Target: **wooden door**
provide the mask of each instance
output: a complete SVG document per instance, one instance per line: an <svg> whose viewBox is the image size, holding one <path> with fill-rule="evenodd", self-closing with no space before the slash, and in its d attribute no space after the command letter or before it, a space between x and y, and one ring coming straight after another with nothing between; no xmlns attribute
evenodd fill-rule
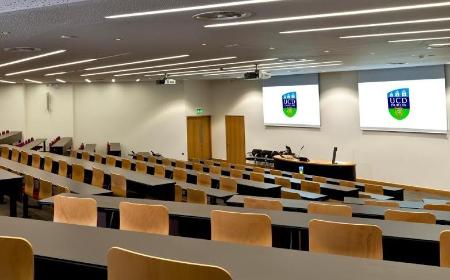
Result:
<svg viewBox="0 0 450 280"><path fill-rule="evenodd" d="M198 117L187 117L187 131L188 153L188 159L210 159L212 154L211 141L211 116L200 116Z"/></svg>
<svg viewBox="0 0 450 280"><path fill-rule="evenodd" d="M225 116L226 128L226 139L227 157L227 161L231 163L245 164L246 160L245 143L245 121L244 116Z"/></svg>

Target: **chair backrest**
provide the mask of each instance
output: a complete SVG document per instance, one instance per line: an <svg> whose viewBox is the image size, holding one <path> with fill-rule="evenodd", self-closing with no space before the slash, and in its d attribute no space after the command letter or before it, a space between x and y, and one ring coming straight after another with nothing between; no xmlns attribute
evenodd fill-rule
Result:
<svg viewBox="0 0 450 280"><path fill-rule="evenodd" d="M312 179L314 182L325 183L327 183L327 179L326 177L318 176L313 176Z"/></svg>
<svg viewBox="0 0 450 280"><path fill-rule="evenodd" d="M387 209L384 214L385 220L401 221L408 222L422 223L431 224L436 224L436 218L434 214L426 212L413 212L397 210Z"/></svg>
<svg viewBox="0 0 450 280"><path fill-rule="evenodd" d="M8 147L2 147L1 150L1 157L7 159L9 159L9 153L10 151Z"/></svg>
<svg viewBox="0 0 450 280"><path fill-rule="evenodd" d="M51 158L47 156L44 159L44 171L51 172L52 172L53 168L53 162L52 158Z"/></svg>
<svg viewBox="0 0 450 280"><path fill-rule="evenodd" d="M40 169L41 163L41 158L39 154L32 154L32 167Z"/></svg>
<svg viewBox="0 0 450 280"><path fill-rule="evenodd" d="M165 178L166 173L165 166L157 164L155 165L154 166L154 173L153 175L161 178Z"/></svg>
<svg viewBox="0 0 450 280"><path fill-rule="evenodd" d="M193 170L200 172L203 172L203 165L199 163L195 162L197 163L193 163Z"/></svg>
<svg viewBox="0 0 450 280"><path fill-rule="evenodd" d="M200 190L197 190L189 188L187 190L187 201L188 203L203 204L207 204L207 196L205 192Z"/></svg>
<svg viewBox="0 0 450 280"><path fill-rule="evenodd" d="M88 161L90 160L90 156L89 152L83 151L82 154L82 159Z"/></svg>
<svg viewBox="0 0 450 280"><path fill-rule="evenodd" d="M173 180L177 181L186 182L187 180L187 173L185 169L175 168L173 170Z"/></svg>
<svg viewBox="0 0 450 280"><path fill-rule="evenodd" d="M108 280L145 280L149 279L156 280L170 280L174 279L193 280L232 280L230 274L225 270L219 267L185 262L160 258L141 254L126 250L121 248L114 247L109 250L107 257L108 273Z"/></svg>
<svg viewBox="0 0 450 280"><path fill-rule="evenodd" d="M127 185L125 177L121 175L113 173L111 173L111 190L115 196L124 197L126 197L127 193Z"/></svg>
<svg viewBox="0 0 450 280"><path fill-rule="evenodd" d="M122 159L121 162L122 166L121 164L121 168L127 170L131 170L132 165L130 160L128 159Z"/></svg>
<svg viewBox="0 0 450 280"><path fill-rule="evenodd" d="M175 185L175 196L174 201L177 202L183 202L183 190L180 185Z"/></svg>
<svg viewBox="0 0 450 280"><path fill-rule="evenodd" d="M344 180L340 180L339 183L340 186L349 187L354 188L355 186L355 182L351 181Z"/></svg>
<svg viewBox="0 0 450 280"><path fill-rule="evenodd" d="M201 173L197 173L197 185L201 185L204 186L211 187L212 181L211 176L209 174Z"/></svg>
<svg viewBox="0 0 450 280"><path fill-rule="evenodd" d="M256 167L258 166L254 167L253 168L253 172L259 173L263 173L263 174L265 173L265 169L261 167Z"/></svg>
<svg viewBox="0 0 450 280"><path fill-rule="evenodd" d="M55 188L54 195L58 195L64 193L70 193L70 189L68 187L56 185Z"/></svg>
<svg viewBox="0 0 450 280"><path fill-rule="evenodd" d="M283 210L283 206L280 201L273 200L267 199L254 198L250 197L245 197L244 200L244 208L263 209L281 211Z"/></svg>
<svg viewBox="0 0 450 280"><path fill-rule="evenodd" d="M214 161L210 160L205 160L204 163L209 166L214 166Z"/></svg>
<svg viewBox="0 0 450 280"><path fill-rule="evenodd" d="M27 165L28 163L28 153L24 151L20 152L20 163L23 164Z"/></svg>
<svg viewBox="0 0 450 280"><path fill-rule="evenodd" d="M450 231L448 230L446 231L442 231L440 235L440 266L450 268Z"/></svg>
<svg viewBox="0 0 450 280"><path fill-rule="evenodd" d="M270 174L276 176L282 176L282 171L273 169L271 171L270 169Z"/></svg>
<svg viewBox="0 0 450 280"><path fill-rule="evenodd" d="M301 199L301 195L299 193L283 191L282 189L281 194L281 198L286 199L290 199L299 200Z"/></svg>
<svg viewBox="0 0 450 280"><path fill-rule="evenodd" d="M250 180L260 182L264 182L264 178L265 179L264 173L252 172L250 174Z"/></svg>
<svg viewBox="0 0 450 280"><path fill-rule="evenodd" d="M151 163L156 164L157 162L157 161L156 157L152 156L151 156L149 157L148 157L147 161Z"/></svg>
<svg viewBox="0 0 450 280"><path fill-rule="evenodd" d="M310 202L308 205L308 213L311 214L332 215L341 216L352 217L352 209L350 206L344 205L335 205L331 204L321 203Z"/></svg>
<svg viewBox="0 0 450 280"><path fill-rule="evenodd" d="M164 158L162 160L162 164L165 166L172 166L172 161L170 159Z"/></svg>
<svg viewBox="0 0 450 280"><path fill-rule="evenodd" d="M93 167L92 172L92 179L91 184L94 186L102 188L104 187L104 172L101 170L97 168Z"/></svg>
<svg viewBox="0 0 450 280"><path fill-rule="evenodd" d="M272 231L271 220L269 216L264 214L225 212L226 211L213 210L211 213L211 240L228 242L251 245L256 245L268 247L272 247Z"/></svg>
<svg viewBox="0 0 450 280"><path fill-rule="evenodd" d="M450 205L448 204L444 204L440 205L436 204L425 204L423 208L427 210L444 211L450 211Z"/></svg>
<svg viewBox="0 0 450 280"><path fill-rule="evenodd" d="M292 178L296 179L305 180L305 175L300 173L292 173Z"/></svg>
<svg viewBox="0 0 450 280"><path fill-rule="evenodd" d="M66 162L62 160L61 159L58 163L58 175L61 176L67 177L68 169L68 167L67 162Z"/></svg>
<svg viewBox="0 0 450 280"><path fill-rule="evenodd" d="M368 184L366 183L364 187L364 191L368 193L383 195L384 193L384 191L383 186L379 185L372 184Z"/></svg>
<svg viewBox="0 0 450 280"><path fill-rule="evenodd" d="M245 165L239 164L235 164L234 167L234 169L238 170L245 171L246 167Z"/></svg>
<svg viewBox="0 0 450 280"><path fill-rule="evenodd" d="M233 179L229 177L220 177L220 189L226 191L233 192L237 193L237 182Z"/></svg>
<svg viewBox="0 0 450 280"><path fill-rule="evenodd" d="M301 182L301 190L307 192L316 193L320 194L321 192L320 183L316 182L309 181L303 180Z"/></svg>
<svg viewBox="0 0 450 280"><path fill-rule="evenodd" d="M2 279L25 280L34 280L34 257L32 247L30 243L26 240L21 238L14 237L0 236L0 265L1 277Z"/></svg>
<svg viewBox="0 0 450 280"><path fill-rule="evenodd" d="M16 149L12 149L12 153L11 158L12 161L19 162L20 155L20 151Z"/></svg>
<svg viewBox="0 0 450 280"><path fill-rule="evenodd" d="M75 158L77 158L78 154L78 152L74 150L71 150L70 153L70 157Z"/></svg>
<svg viewBox="0 0 450 280"><path fill-rule="evenodd" d="M63 196L59 195L54 197L54 222L87 226L96 227L97 225L97 204L95 200L91 198L79 198Z"/></svg>
<svg viewBox="0 0 450 280"><path fill-rule="evenodd" d="M136 160L141 161L145 161L145 159L143 155L141 154L137 154L136 156Z"/></svg>
<svg viewBox="0 0 450 280"><path fill-rule="evenodd" d="M285 188L291 188L291 182L289 178L281 177L275 177L275 184L280 185Z"/></svg>
<svg viewBox="0 0 450 280"><path fill-rule="evenodd" d="M94 161L97 163L98 163L102 164L103 160L103 156L99 154L96 154L94 155L95 159Z"/></svg>
<svg viewBox="0 0 450 280"><path fill-rule="evenodd" d="M226 168L227 169L231 167L231 164L225 161L221 161L220 163L220 167L222 168Z"/></svg>
<svg viewBox="0 0 450 280"><path fill-rule="evenodd" d="M243 171L241 170L235 169L231 169L230 172L230 177L242 179L243 177Z"/></svg>
<svg viewBox="0 0 450 280"><path fill-rule="evenodd" d="M176 160L176 162L175 166L178 168L186 169L186 163L184 161L180 160Z"/></svg>
<svg viewBox="0 0 450 280"><path fill-rule="evenodd" d="M364 203L366 205L376 206L389 207L394 207L398 208L400 207L400 203L395 201L383 200L365 200Z"/></svg>
<svg viewBox="0 0 450 280"><path fill-rule="evenodd" d="M84 177L85 173L84 168L83 166L77 164L73 164L72 167L72 179L79 182L84 182Z"/></svg>
<svg viewBox="0 0 450 280"><path fill-rule="evenodd" d="M147 174L147 166L146 162L140 161L136 161L136 171L140 173Z"/></svg>
<svg viewBox="0 0 450 280"><path fill-rule="evenodd" d="M41 179L39 182L39 193L38 198L39 200L48 198L53 196L53 188L52 183Z"/></svg>
<svg viewBox="0 0 450 280"><path fill-rule="evenodd" d="M34 193L34 189L35 185L34 182L35 182L33 177L29 175L25 175L24 178L24 192L27 196L32 197L33 197Z"/></svg>
<svg viewBox="0 0 450 280"><path fill-rule="evenodd" d="M365 258L381 260L383 259L382 232L378 226L371 225L342 223L317 220L311 220L309 223L309 251L314 252Z"/></svg>
<svg viewBox="0 0 450 280"><path fill-rule="evenodd" d="M209 168L209 173L219 175L221 175L221 167L212 165L210 165Z"/></svg>
<svg viewBox="0 0 450 280"><path fill-rule="evenodd" d="M114 157L108 156L106 158L106 164L109 166L111 166L115 167L116 165L116 159Z"/></svg>
<svg viewBox="0 0 450 280"><path fill-rule="evenodd" d="M169 233L169 213L167 207L160 205L154 205L138 204L125 202L121 202L119 206L120 212L120 229L123 230L151 233L155 234L168 235Z"/></svg>

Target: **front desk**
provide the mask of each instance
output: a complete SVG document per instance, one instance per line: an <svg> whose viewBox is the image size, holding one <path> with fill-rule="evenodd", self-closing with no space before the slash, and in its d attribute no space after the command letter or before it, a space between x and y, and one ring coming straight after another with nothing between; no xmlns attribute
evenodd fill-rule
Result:
<svg viewBox="0 0 450 280"><path fill-rule="evenodd" d="M284 156L280 156L276 155L278 156L274 156L274 168L278 170L286 171L291 172L299 172L299 167L303 165L303 172L304 174L321 176L329 178L333 178L351 181L356 181L356 164L352 163L339 162L335 164L325 161L311 161L307 162L298 160L294 158Z"/></svg>

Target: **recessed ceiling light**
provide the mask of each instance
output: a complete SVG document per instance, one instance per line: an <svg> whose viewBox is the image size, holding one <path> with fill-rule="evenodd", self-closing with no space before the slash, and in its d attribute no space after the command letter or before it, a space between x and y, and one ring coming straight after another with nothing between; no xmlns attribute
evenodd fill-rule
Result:
<svg viewBox="0 0 450 280"><path fill-rule="evenodd" d="M113 84L114 83L117 81L114 79L111 80Z"/></svg>
<svg viewBox="0 0 450 280"><path fill-rule="evenodd" d="M203 46L207 46L207 44L205 43L200 44Z"/></svg>
<svg viewBox="0 0 450 280"><path fill-rule="evenodd" d="M185 54L186 55L181 55L166 57L151 59L136 61L125 63L124 63L109 65L102 66L90 68L83 69L87 71L94 70L103 69L117 67L131 65L146 63L160 61L166 60L177 59L187 57L189 57L189 55Z"/></svg>
<svg viewBox="0 0 450 280"><path fill-rule="evenodd" d="M45 57L62 53L66 52L66 50L57 50L59 51L55 51L47 53L46 53L39 55L30 57L17 60L1 64L0 63L0 67L3 67L20 63L37 59Z"/></svg>
<svg viewBox="0 0 450 280"><path fill-rule="evenodd" d="M27 79L25 79L23 80L31 83L42 84L43 82L35 80Z"/></svg>
<svg viewBox="0 0 450 280"><path fill-rule="evenodd" d="M375 55L376 53L375 52L371 52L370 55Z"/></svg>
<svg viewBox="0 0 450 280"><path fill-rule="evenodd" d="M65 39L74 39L78 37L74 35L73 35L61 35L60 38Z"/></svg>
<svg viewBox="0 0 450 280"><path fill-rule="evenodd" d="M0 83L12 84L16 84L17 83L13 81L1 80L0 79Z"/></svg>
<svg viewBox="0 0 450 280"><path fill-rule="evenodd" d="M330 53L330 51L329 50L325 50L322 52L326 53Z"/></svg>
<svg viewBox="0 0 450 280"><path fill-rule="evenodd" d="M66 83L66 81L61 79L56 79L56 81L62 83Z"/></svg>
<svg viewBox="0 0 450 280"><path fill-rule="evenodd" d="M177 8L160 10L140 12L124 14L108 16L104 18L111 19L121 18L134 17L161 14L173 13L189 11L202 10L219 8L239 6L246 5L258 4L263 3L283 1L281 0L249 0L245 1L239 1L224 3L205 5Z"/></svg>
<svg viewBox="0 0 450 280"><path fill-rule="evenodd" d="M427 41L441 40L445 40L450 39L450 37L432 37L430 38L421 38L411 39L395 40L387 41L390 43L399 43L410 42Z"/></svg>
<svg viewBox="0 0 450 280"><path fill-rule="evenodd" d="M136 79L136 82L140 82L140 79Z"/></svg>
<svg viewBox="0 0 450 280"><path fill-rule="evenodd" d="M413 5L409 5L392 7L382 8L368 9L349 11L339 12L320 14L306 15L290 17L271 18L267 19L253 20L226 23L215 24L204 26L208 28L215 27L220 27L235 26L257 24L282 22L291 21L308 20L312 19L327 18L358 15L371 14L391 12L396 12L408 10L412 10L443 7L450 6L450 2L440 2L438 3L433 3Z"/></svg>
<svg viewBox="0 0 450 280"><path fill-rule="evenodd" d="M273 47L270 47L269 50L275 50L277 48Z"/></svg>
<svg viewBox="0 0 450 280"><path fill-rule="evenodd" d="M55 72L57 73L52 73L46 74L43 76L54 76L66 74L68 72Z"/></svg>
<svg viewBox="0 0 450 280"><path fill-rule="evenodd" d="M90 83L91 83L91 80L87 79L85 79L85 82Z"/></svg>
<svg viewBox="0 0 450 280"><path fill-rule="evenodd" d="M325 31L341 30L350 29L366 28L386 26L402 25L411 24L430 23L437 22L450 21L450 17L445 17L447 18L438 18L428 19L416 20L404 21L388 22L368 24L356 25L341 26L333 27L320 28L310 29L306 29L287 31L280 32L280 34L286 34L305 33Z"/></svg>
<svg viewBox="0 0 450 280"><path fill-rule="evenodd" d="M119 38L115 38L115 41L121 41L123 39Z"/></svg>
<svg viewBox="0 0 450 280"><path fill-rule="evenodd" d="M450 29L435 29L431 30L420 30L414 31L398 32L386 33L366 34L362 35L342 36L339 38L343 39L364 38L370 37L374 37L393 36L399 35L418 34L429 33L446 32L450 31Z"/></svg>
<svg viewBox="0 0 450 280"><path fill-rule="evenodd" d="M38 68L32 69L16 72L5 74L5 76L12 76L27 73L35 72L40 71L57 68L74 65L92 62L92 61L96 61L98 59L85 59L87 60L83 60L66 63L54 65Z"/></svg>
<svg viewBox="0 0 450 280"><path fill-rule="evenodd" d="M231 44L230 44L223 46L226 48L234 48L239 46L239 44L235 43Z"/></svg>

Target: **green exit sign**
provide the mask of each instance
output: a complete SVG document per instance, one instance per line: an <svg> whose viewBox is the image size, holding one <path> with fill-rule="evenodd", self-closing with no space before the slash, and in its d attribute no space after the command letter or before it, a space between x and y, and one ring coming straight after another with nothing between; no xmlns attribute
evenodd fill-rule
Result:
<svg viewBox="0 0 450 280"><path fill-rule="evenodd" d="M196 114L199 115L203 115L204 113L204 109L202 108L196 108Z"/></svg>

